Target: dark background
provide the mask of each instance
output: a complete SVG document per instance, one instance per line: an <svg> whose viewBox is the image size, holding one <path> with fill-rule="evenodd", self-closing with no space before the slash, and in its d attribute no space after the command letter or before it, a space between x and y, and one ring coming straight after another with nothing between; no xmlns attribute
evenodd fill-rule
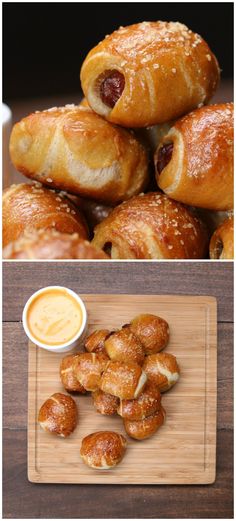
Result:
<svg viewBox="0 0 236 521"><path fill-rule="evenodd" d="M206 2L198 3L127 3L80 3L5 3L3 6L3 97L6 102L14 98L22 98L65 94L80 91L79 71L82 63L88 51L109 33L116 29L121 25L128 25L137 22L155 20L180 21L202 35L218 58L222 71L222 79L232 79L233 19L233 3L210 3Z"/></svg>

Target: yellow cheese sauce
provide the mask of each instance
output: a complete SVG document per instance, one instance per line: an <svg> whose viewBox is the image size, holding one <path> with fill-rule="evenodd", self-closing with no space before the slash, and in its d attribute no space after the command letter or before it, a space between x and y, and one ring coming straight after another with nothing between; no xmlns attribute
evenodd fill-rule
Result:
<svg viewBox="0 0 236 521"><path fill-rule="evenodd" d="M27 316L27 322L30 333L36 340L43 344L55 346L60 344L69 343L78 332L82 324L82 311L80 305L72 295L71 295L65 290L59 288L57 289L50 289L40 294L33 300L28 309Z"/></svg>

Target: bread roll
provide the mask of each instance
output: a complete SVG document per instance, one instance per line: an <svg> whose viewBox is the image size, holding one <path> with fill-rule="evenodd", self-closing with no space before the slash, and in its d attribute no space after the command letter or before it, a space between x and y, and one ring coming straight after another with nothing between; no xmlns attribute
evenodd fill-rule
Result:
<svg viewBox="0 0 236 521"><path fill-rule="evenodd" d="M129 400L121 400L117 412L122 418L127 419L131 421L137 421L142 420L147 417L152 415L161 409L161 395L159 390L157 386L152 383L148 381L144 389L137 399Z"/></svg>
<svg viewBox="0 0 236 521"><path fill-rule="evenodd" d="M161 409L152 415L147 417L142 420L137 421L133 421L126 419L123 420L125 429L127 434L132 438L139 440L147 439L148 438L155 434L156 431L163 425L165 418L165 411L162 406Z"/></svg>
<svg viewBox="0 0 236 521"><path fill-rule="evenodd" d="M77 354L72 355L68 355L64 357L61 361L60 368L60 375L61 381L65 389L70 392L78 392L83 394L87 392L77 379L74 372L73 365L75 359L79 356L81 355Z"/></svg>
<svg viewBox="0 0 236 521"><path fill-rule="evenodd" d="M12 161L16 169L28 177L35 179L52 188L68 191L74 194L110 203L116 203L127 199L143 190L148 180L148 163L145 150L130 132L112 125L96 114L89 110L82 110L77 106L67 106L34 113L23 119L13 127L10 142L10 152Z"/></svg>
<svg viewBox="0 0 236 521"><path fill-rule="evenodd" d="M233 208L233 102L199 108L176 122L162 140L157 150L155 157L156 177L158 185L169 197L186 204L193 206L215 210L228 210Z"/></svg>
<svg viewBox="0 0 236 521"><path fill-rule="evenodd" d="M73 370L76 377L82 386L88 391L96 391L100 386L102 373L105 369L108 363L109 359L107 356L102 353L83 353L76 357L73 364Z"/></svg>
<svg viewBox="0 0 236 521"><path fill-rule="evenodd" d="M116 413L119 405L119 399L111 394L105 393L100 390L98 390L92 393L93 402L95 407L95 408L100 414L107 415L112 415Z"/></svg>
<svg viewBox="0 0 236 521"><path fill-rule="evenodd" d="M138 196L116 207L106 219L95 228L95 233L92 245L104 250L113 259L188 259L205 258L207 251L208 237L206 229L198 218L182 205L159 193L146 193Z"/></svg>
<svg viewBox="0 0 236 521"><path fill-rule="evenodd" d="M207 44L198 34L194 33L181 23L171 22L153 21L140 23L120 28L102 41L89 52L82 66L81 73L81 84L85 96L93 110L111 122L127 127L144 127L170 121L209 101L216 89L219 78L219 68L216 58L209 48Z"/></svg>
<svg viewBox="0 0 236 521"><path fill-rule="evenodd" d="M143 369L147 375L149 381L158 386L161 392L167 391L179 380L180 370L176 358L172 354L168 353L158 353L156 354L148 355L145 359L143 366Z"/></svg>
<svg viewBox="0 0 236 521"><path fill-rule="evenodd" d="M163 319L155 315L149 314L141 314L133 319L130 324L130 328L134 333L140 340L145 350L145 354L149 354L156 353L160 351L165 348L168 343L169 339L169 326L167 322Z"/></svg>
<svg viewBox="0 0 236 521"><path fill-rule="evenodd" d="M2 200L3 242L3 247L18 239L25 231L30 232L40 229L53 230L63 233L71 234L76 233L83 239L87 239L88 235L87 226L82 215L76 207L61 193L56 193L41 186L39 182L32 185L26 184L13 185L4 191Z"/></svg>
<svg viewBox="0 0 236 521"><path fill-rule="evenodd" d="M146 375L138 364L129 362L114 362L112 361L108 363L106 368L102 375L100 385L100 389L104 392L115 396L121 399L130 399L137 398L141 393L146 383L147 379Z"/></svg>
<svg viewBox="0 0 236 521"><path fill-rule="evenodd" d="M107 470L112 468L116 466L122 459L124 455L126 448L126 439L121 435L117 433L110 431L100 431L91 434L85 437L82 441L80 452L81 457L85 464L94 469Z"/></svg>
<svg viewBox="0 0 236 521"><path fill-rule="evenodd" d="M131 330L128 326L127 328L114 332L110 333L110 334L104 343L105 349L110 359L114 361L134 362L142 366L144 359L144 350L142 345L140 341Z"/></svg>
<svg viewBox="0 0 236 521"><path fill-rule="evenodd" d="M104 259L108 259L107 255L101 250L99 250L93 246L86 240L79 237L78 233L70 234L61 233L54 230L27 230L17 239L6 246L3 250L3 259L26 259L30 260L37 259Z"/></svg>
<svg viewBox="0 0 236 521"><path fill-rule="evenodd" d="M44 403L41 407L39 413L38 417L38 421L42 429L49 433L55 434L64 438L70 435L74 430L77 424L77 417L78 417L76 404L72 397L61 393L55 393L48 399Z"/></svg>
<svg viewBox="0 0 236 521"><path fill-rule="evenodd" d="M230 217L224 221L217 229L212 236L210 243L210 259L219 259L223 260L228 259L234 259L234 226L233 217Z"/></svg>
<svg viewBox="0 0 236 521"><path fill-rule="evenodd" d="M85 349L89 352L102 352L106 353L104 345L104 343L106 339L110 333L110 331L106 329L101 329L103 330L96 330L87 337L85 341Z"/></svg>

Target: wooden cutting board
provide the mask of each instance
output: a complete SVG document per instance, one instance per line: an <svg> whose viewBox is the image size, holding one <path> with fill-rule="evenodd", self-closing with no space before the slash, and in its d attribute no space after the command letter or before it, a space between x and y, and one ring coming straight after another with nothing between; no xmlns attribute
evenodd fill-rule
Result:
<svg viewBox="0 0 236 521"><path fill-rule="evenodd" d="M90 332L98 328L114 329L119 327L140 313L152 313L163 317L169 322L171 335L169 344L165 351L176 355L181 369L181 378L174 388L163 395L163 404L166 410L166 422L154 436L147 440L137 441L128 438L128 446L126 454L122 462L111 471L97 471L89 468L82 462L79 453L82 438L90 433L101 430L114 430L125 435L122 421L119 416L110 417L101 415L95 411L90 395L75 397L79 411L79 424L71 436L64 439L45 433L37 424L38 411L43 402L55 392L64 392L59 377L59 364L63 355L52 353L29 344L29 379L28 424L28 477L30 481L41 483L173 484L205 484L215 482L216 436L217 355L217 342L216 300L211 297L127 295L82 295L88 310Z"/></svg>

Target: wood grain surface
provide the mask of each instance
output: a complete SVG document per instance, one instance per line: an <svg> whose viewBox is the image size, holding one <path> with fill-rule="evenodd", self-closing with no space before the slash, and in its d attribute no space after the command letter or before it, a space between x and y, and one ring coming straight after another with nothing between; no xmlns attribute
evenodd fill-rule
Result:
<svg viewBox="0 0 236 521"><path fill-rule="evenodd" d="M3 295L4 313L3 336L3 428L4 491L3 502L3 517L8 518L189 518L233 518L233 463L233 423L232 416L233 340L232 308L233 296L233 263L186 262L156 263L62 263L8 263L3 265ZM215 483L211 485L178 486L174 485L126 485L76 485L32 484L27 481L27 343L21 324L21 313L23 305L31 293L43 285L60 283L69 286L79 285L81 293L108 293L209 295L217 297L218 307L218 386L217 443L217 475Z"/></svg>

